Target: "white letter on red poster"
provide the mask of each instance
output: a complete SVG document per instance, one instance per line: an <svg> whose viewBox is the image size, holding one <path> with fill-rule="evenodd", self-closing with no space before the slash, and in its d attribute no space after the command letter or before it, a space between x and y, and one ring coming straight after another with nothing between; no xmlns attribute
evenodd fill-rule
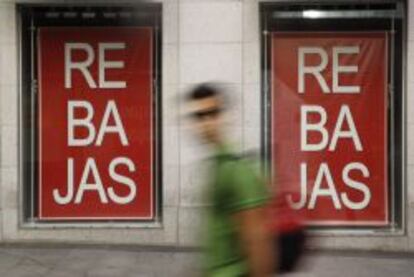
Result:
<svg viewBox="0 0 414 277"><path fill-rule="evenodd" d="M112 187L108 188L108 194L112 201L119 204L127 204L131 202L136 196L136 186L135 182L131 179L122 175L118 174L115 170L118 166L123 164L127 166L129 171L133 172L136 170L133 162L129 158L123 157L118 157L113 160L110 164L109 169L109 173L112 179L118 182L118 183L126 185L129 188L130 192L127 196L123 197L117 195Z"/></svg>
<svg viewBox="0 0 414 277"><path fill-rule="evenodd" d="M88 68L93 63L94 59L94 52L92 46L86 43L65 43L65 88L72 88L72 70L77 69L82 73L88 84L92 88L96 88L96 85ZM76 62L72 61L72 50L84 50L87 54L87 59L84 61Z"/></svg>
<svg viewBox="0 0 414 277"><path fill-rule="evenodd" d="M67 161L67 169L68 167L67 176L67 192L66 196L62 197L59 192L58 189L54 189L53 192L53 197L55 201L55 202L61 205L65 205L71 202L72 199L74 194L74 159L70 157Z"/></svg>
<svg viewBox="0 0 414 277"><path fill-rule="evenodd" d="M323 107L315 105L315 106L306 105L301 107L301 120L300 124L301 134L301 151L318 151L322 150L327 146L329 137L327 131L324 127L327 121L327 115L325 110ZM319 132L322 137L321 141L318 143L308 143L308 132L310 131ZM320 121L317 123L308 123L308 115L312 113L317 113L320 117Z"/></svg>
<svg viewBox="0 0 414 277"><path fill-rule="evenodd" d="M319 47L299 47L298 69L299 73L298 80L298 93L305 93L305 74L311 74L315 77L318 82L324 93L329 93L330 91L328 86L324 78L321 73L326 67L328 63L328 56L326 52L323 48ZM321 62L318 66L305 66L305 56L310 54L316 54L320 56Z"/></svg>
<svg viewBox="0 0 414 277"><path fill-rule="evenodd" d="M340 138L351 138L357 151L362 151L363 149L361 141L358 133L353 119L352 114L348 105L342 105L339 113L338 117L332 137L332 139L329 147L329 151L335 151L337 143ZM350 130L342 130L343 125L346 120Z"/></svg>
<svg viewBox="0 0 414 277"><path fill-rule="evenodd" d="M104 135L107 133L118 133L120 139L123 146L127 146L129 145L125 130L123 126L121 118L116 104L114 100L109 100L106 106L104 114L98 133L96 143L97 146L101 146L103 141ZM112 114L115 124L114 126L109 126L109 120Z"/></svg>
<svg viewBox="0 0 414 277"><path fill-rule="evenodd" d="M351 171L355 170L359 170L365 178L371 177L368 168L363 164L359 162L354 162L348 164L344 169L342 173L342 177L344 182L347 186L362 192L364 196L363 200L359 202L354 202L349 199L346 193L341 193L342 200L347 207L354 210L361 210L367 207L371 200L371 192L369 188L363 183L353 180L349 176Z"/></svg>
<svg viewBox="0 0 414 277"><path fill-rule="evenodd" d="M99 88L126 88L126 81L107 81L105 77L105 69L110 68L117 68L121 69L124 68L124 61L109 61L105 60L105 54L106 50L120 50L125 49L125 43L99 43Z"/></svg>
<svg viewBox="0 0 414 277"><path fill-rule="evenodd" d="M358 65L348 65L350 66L339 65L339 56L342 54L359 54L359 46L353 46L351 47L333 47L333 65L332 71L333 93L360 93L360 86L341 86L339 83L339 73L343 72L344 73L358 73Z"/></svg>
<svg viewBox="0 0 414 277"><path fill-rule="evenodd" d="M98 169L94 158L88 158L85 166L83 172L79 187L75 199L74 203L79 205L82 201L83 197L85 191L97 191L99 195L101 203L108 203L108 201ZM88 184L88 180L91 173L93 177L94 182Z"/></svg>
<svg viewBox="0 0 414 277"><path fill-rule="evenodd" d="M341 209L341 205L335 186L330 170L327 163L322 163L319 168L313 189L310 200L309 199L309 204L308 209L314 209L317 201L318 197L323 196L329 196L332 200L336 209ZM322 182L324 178L328 187L326 188L322 188Z"/></svg>
<svg viewBox="0 0 414 277"><path fill-rule="evenodd" d="M68 146L86 146L92 144L94 140L96 133L94 125L91 123L94 113L94 109L92 105L87 101L68 101ZM85 127L88 131L88 136L85 138L76 138L75 133L75 127ZM84 118L78 119L80 118L75 118L75 109L82 109L87 112L87 116Z"/></svg>

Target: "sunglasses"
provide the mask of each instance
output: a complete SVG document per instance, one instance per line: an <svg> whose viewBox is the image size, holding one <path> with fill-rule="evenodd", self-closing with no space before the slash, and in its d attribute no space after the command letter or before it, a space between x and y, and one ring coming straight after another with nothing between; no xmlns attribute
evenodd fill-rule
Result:
<svg viewBox="0 0 414 277"><path fill-rule="evenodd" d="M194 118L199 119L203 119L210 118L218 116L221 112L221 109L219 108L212 108L214 109L209 109L197 111L190 114L191 117Z"/></svg>

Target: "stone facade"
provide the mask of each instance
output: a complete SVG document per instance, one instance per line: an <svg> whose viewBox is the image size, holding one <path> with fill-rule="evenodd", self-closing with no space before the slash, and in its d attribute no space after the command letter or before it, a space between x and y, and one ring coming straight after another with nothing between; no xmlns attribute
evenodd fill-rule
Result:
<svg viewBox="0 0 414 277"><path fill-rule="evenodd" d="M176 100L192 85L204 81L219 80L229 88L234 106L227 129L229 138L242 149L260 149L260 96L261 92L260 75L260 49L259 0L175 0L153 1L163 3L162 83L163 103L163 178L162 185L164 198L162 228L115 228L108 226L85 228L73 228L61 227L53 229L40 226L35 228L24 228L21 224L20 184L18 170L19 161L18 126L19 95L18 56L19 47L16 3L55 3L82 4L82 1L14 1L0 0L0 184L0 241L9 242L113 243L128 244L198 246L198 230L203 217L202 213L204 204L201 198L203 167L197 162L205 156L205 151L188 132L183 114L182 102ZM355 235L349 232L317 234L312 242L316 247L346 249L374 249L403 251L414 250L414 188L411 184L414 180L414 109L411 105L414 93L414 1L410 0L408 10L408 35L406 100L407 160L406 170L407 180L406 214L407 232L403 234ZM102 4L106 1L95 1Z"/></svg>

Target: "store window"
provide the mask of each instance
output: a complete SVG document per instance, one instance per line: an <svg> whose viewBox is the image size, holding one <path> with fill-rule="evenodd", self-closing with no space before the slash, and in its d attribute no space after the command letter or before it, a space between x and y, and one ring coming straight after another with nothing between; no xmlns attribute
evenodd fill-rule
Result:
<svg viewBox="0 0 414 277"><path fill-rule="evenodd" d="M263 96L263 140L265 153L274 182L291 207L303 213L309 225L318 229L346 229L374 231L404 230L404 224L404 103L405 3L400 1L383 4L370 3L366 4L297 4L291 3L261 4Z"/></svg>
<svg viewBox="0 0 414 277"><path fill-rule="evenodd" d="M25 224L55 225L76 223L82 225L106 223L158 223L161 217L161 197L160 193L161 167L161 91L160 84L161 6L157 4L133 6L88 6L84 7L48 6L19 6L21 25L21 127L20 132L21 150L22 217Z"/></svg>

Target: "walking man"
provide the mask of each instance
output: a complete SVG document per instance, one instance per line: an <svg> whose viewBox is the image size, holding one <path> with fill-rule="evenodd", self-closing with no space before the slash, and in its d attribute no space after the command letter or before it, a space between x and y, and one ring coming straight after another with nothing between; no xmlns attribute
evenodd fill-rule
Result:
<svg viewBox="0 0 414 277"><path fill-rule="evenodd" d="M224 140L222 130L223 118L226 107L226 101L224 93L216 86L212 84L200 84L187 94L186 100L195 133L202 140L210 145L214 151L212 171L208 183L208 200L212 204L208 211L206 238L206 248L205 259L206 275L213 277L239 277L243 276L256 277L271 276L274 263L273 242L266 226L266 217L265 208L268 198L268 193L264 182L253 169L246 160L237 157Z"/></svg>

